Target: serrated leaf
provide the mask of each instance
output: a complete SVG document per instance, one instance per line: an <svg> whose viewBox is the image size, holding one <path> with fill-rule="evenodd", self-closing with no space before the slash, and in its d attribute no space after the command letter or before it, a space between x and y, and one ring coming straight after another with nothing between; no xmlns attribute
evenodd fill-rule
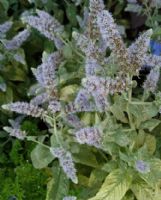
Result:
<svg viewBox="0 0 161 200"><path fill-rule="evenodd" d="M152 189L146 184L144 183L138 183L133 185L132 184L131 189L135 195L137 199L138 200L154 200L153 195Z"/></svg>
<svg viewBox="0 0 161 200"><path fill-rule="evenodd" d="M96 196L89 199L87 200L121 200L124 196L125 194L128 190L131 184L132 179L131 178L128 174L122 173L120 169L117 169L109 174L105 180L101 188L97 194L96 195Z"/></svg>
<svg viewBox="0 0 161 200"><path fill-rule="evenodd" d="M63 197L67 196L69 188L69 181L64 173L61 168L57 165L52 167L53 177L48 183L47 186L47 192L46 199L44 200L62 200L63 198Z"/></svg>
<svg viewBox="0 0 161 200"><path fill-rule="evenodd" d="M102 182L105 178L107 176L107 172L96 169L95 169L91 172L88 184L89 187L91 187L98 184L99 183L103 184L102 183Z"/></svg>
<svg viewBox="0 0 161 200"><path fill-rule="evenodd" d="M31 153L31 159L34 167L40 169L45 167L49 165L48 164L54 159L54 157L50 152L48 148L46 148L41 145L37 145L33 150Z"/></svg>

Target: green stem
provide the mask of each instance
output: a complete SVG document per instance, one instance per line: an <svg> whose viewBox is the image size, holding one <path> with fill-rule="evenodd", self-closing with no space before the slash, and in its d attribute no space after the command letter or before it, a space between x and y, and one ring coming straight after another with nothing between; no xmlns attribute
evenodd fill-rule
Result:
<svg viewBox="0 0 161 200"><path fill-rule="evenodd" d="M131 114L129 108L129 104L133 103L132 102L132 87L130 87L128 93L128 98L127 111L128 116L129 120L129 122L131 129L134 129L134 127ZM132 80L132 78L133 77L129 76L129 79Z"/></svg>
<svg viewBox="0 0 161 200"><path fill-rule="evenodd" d="M137 102L134 101L132 102L130 102L130 104L137 105L149 105L153 102L139 102L135 101Z"/></svg>
<svg viewBox="0 0 161 200"><path fill-rule="evenodd" d="M33 139L32 141L32 139L28 139L28 137L26 137L28 141L31 141L36 143L46 148L50 149L50 147L49 146L42 143L38 141Z"/></svg>
<svg viewBox="0 0 161 200"><path fill-rule="evenodd" d="M57 133L56 121L55 116L53 120L54 120L54 133L56 141L56 143L60 145L61 146L62 146Z"/></svg>

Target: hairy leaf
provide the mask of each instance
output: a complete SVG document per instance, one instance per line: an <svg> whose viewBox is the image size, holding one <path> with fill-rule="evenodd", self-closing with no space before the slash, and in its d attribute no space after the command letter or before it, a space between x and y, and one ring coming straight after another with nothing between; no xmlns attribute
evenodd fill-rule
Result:
<svg viewBox="0 0 161 200"><path fill-rule="evenodd" d="M54 158L54 156L50 153L49 149L46 148L41 145L37 145L33 151L31 153L31 159L34 167L37 168L41 169L42 168L46 167Z"/></svg>

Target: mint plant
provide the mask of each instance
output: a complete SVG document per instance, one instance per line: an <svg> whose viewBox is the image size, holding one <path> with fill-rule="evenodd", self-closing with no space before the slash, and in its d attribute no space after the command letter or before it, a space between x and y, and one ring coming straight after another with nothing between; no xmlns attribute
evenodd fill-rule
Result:
<svg viewBox="0 0 161 200"><path fill-rule="evenodd" d="M53 199L63 199L114 200L142 199L156 200L160 198L161 163L158 144L159 134L154 130L159 126L160 122L159 116L161 104L161 94L157 90L157 84L160 74L161 57L155 55L151 55L149 51L149 45L152 34L152 29L146 31L140 35L138 39L127 48L123 41L112 16L105 8L102 0L90 0L88 19L86 28L83 32L74 30L72 34L72 39L67 33L64 28L55 18L44 11L40 10L36 10L36 16L30 15L23 15L23 22L36 29L51 41L55 43L55 52L44 52L42 58L42 63L35 69L33 69L33 73L37 81L37 85L30 89L30 93L34 96L30 102L15 102L1 106L4 109L33 117L40 118L46 123L49 128L48 134L36 136L28 136L28 133L13 127L3 127L12 136L37 143L37 145L31 154L31 157L34 167L39 168L49 167L54 177L49 181L46 200ZM140 69L147 64L151 66L151 70L144 83L141 92L134 96L134 92L138 87L134 77L139 75ZM74 187L75 192L71 193Z"/></svg>

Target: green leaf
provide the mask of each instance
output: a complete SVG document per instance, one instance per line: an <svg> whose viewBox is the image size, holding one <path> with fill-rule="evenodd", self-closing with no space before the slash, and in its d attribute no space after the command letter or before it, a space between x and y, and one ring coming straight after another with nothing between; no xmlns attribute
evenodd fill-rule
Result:
<svg viewBox="0 0 161 200"><path fill-rule="evenodd" d="M75 153L73 153L73 158L75 162L80 163L84 165L96 168L100 167L99 166L98 162L97 162L95 154L92 152L90 148L85 145L81 145L82 147L77 154Z"/></svg>
<svg viewBox="0 0 161 200"><path fill-rule="evenodd" d="M128 123L128 121L126 117L125 116L124 110L125 112L126 110L127 101L121 96L117 95L116 95L114 99L114 103L115 102L110 108L110 110L116 118L118 120L119 120L124 123Z"/></svg>
<svg viewBox="0 0 161 200"><path fill-rule="evenodd" d="M74 4L68 4L67 7L66 11L67 17L70 22L72 26L76 26L77 24L77 18L76 17L77 13L76 8Z"/></svg>
<svg viewBox="0 0 161 200"><path fill-rule="evenodd" d="M49 165L48 164L54 159L54 157L50 152L48 148L46 148L41 145L37 145L33 150L31 153L31 159L34 167L40 169L45 167Z"/></svg>
<svg viewBox="0 0 161 200"><path fill-rule="evenodd" d="M66 59L71 59L72 57L72 50L70 45L68 44L69 45L65 45L63 49L63 54Z"/></svg>
<svg viewBox="0 0 161 200"><path fill-rule="evenodd" d="M134 117L135 125L136 123L136 125L138 129L142 121L143 122L149 120L153 117L157 115L159 109L154 103L150 103L147 105L142 105L144 104L137 105L139 104L130 104L128 105L130 112Z"/></svg>
<svg viewBox="0 0 161 200"><path fill-rule="evenodd" d="M151 131L156 127L158 126L161 121L157 119L152 119L154 118L151 119L141 123L139 128L142 129L149 129L147 130Z"/></svg>
<svg viewBox="0 0 161 200"><path fill-rule="evenodd" d="M128 174L123 173L119 168L108 175L103 184L101 188L98 193L97 193L95 197L90 198L89 200L121 200L124 196L125 194L128 190L131 184L132 179L131 178Z"/></svg>
<svg viewBox="0 0 161 200"><path fill-rule="evenodd" d="M62 200L63 198L63 197L67 196L69 188L69 181L64 173L61 168L57 165L52 167L53 177L48 183L47 186L47 192L46 199L44 200Z"/></svg>
<svg viewBox="0 0 161 200"><path fill-rule="evenodd" d="M153 196L153 192L152 190L147 184L140 182L141 183L133 184L131 187L131 189L135 195L137 199L138 200L154 200Z"/></svg>
<svg viewBox="0 0 161 200"><path fill-rule="evenodd" d="M141 6L138 4L129 3L128 5L127 3L127 8L126 6L125 11L132 12L140 13L142 10L142 6Z"/></svg>
<svg viewBox="0 0 161 200"><path fill-rule="evenodd" d="M147 147L148 151L151 155L155 152L156 148L156 139L153 135L147 134L145 139L145 143Z"/></svg>
<svg viewBox="0 0 161 200"><path fill-rule="evenodd" d="M7 0L2 0L0 3L2 4L4 9L6 10L4 11L7 11L9 7L9 1Z"/></svg>
<svg viewBox="0 0 161 200"><path fill-rule="evenodd" d="M0 90L0 105L12 102L13 100L13 91L11 87L7 87L7 88L6 92L1 92Z"/></svg>

